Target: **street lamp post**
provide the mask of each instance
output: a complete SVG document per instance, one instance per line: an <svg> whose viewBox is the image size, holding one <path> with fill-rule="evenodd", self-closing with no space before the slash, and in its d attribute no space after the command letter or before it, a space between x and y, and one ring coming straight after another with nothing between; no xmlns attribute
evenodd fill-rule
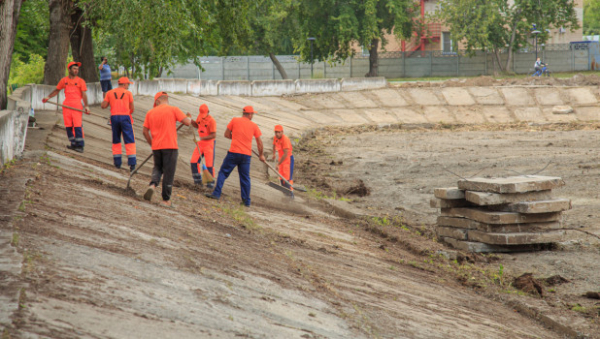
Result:
<svg viewBox="0 0 600 339"><path fill-rule="evenodd" d="M310 45L311 63L311 77L312 79L314 74L313 71L314 58L313 55L313 42L317 39L313 37L310 37L306 40L310 41Z"/></svg>
<svg viewBox="0 0 600 339"><path fill-rule="evenodd" d="M531 32L534 36L534 41L536 57L536 62L537 60L538 51L537 36L542 32L536 29L536 24L534 23L533 22Z"/></svg>

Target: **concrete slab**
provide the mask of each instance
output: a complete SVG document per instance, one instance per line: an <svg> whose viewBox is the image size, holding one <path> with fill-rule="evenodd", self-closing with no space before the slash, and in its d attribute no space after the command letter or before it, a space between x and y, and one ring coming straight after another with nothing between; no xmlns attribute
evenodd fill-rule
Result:
<svg viewBox="0 0 600 339"><path fill-rule="evenodd" d="M446 100L449 105L456 106L475 105L475 100L471 97L470 93L466 89L458 87L451 87L442 89L442 94Z"/></svg>
<svg viewBox="0 0 600 339"><path fill-rule="evenodd" d="M438 123L442 122L447 123L457 123L455 118L446 107L438 106L424 106L424 114L428 122L433 123Z"/></svg>
<svg viewBox="0 0 600 339"><path fill-rule="evenodd" d="M558 229L562 228L561 222L557 221L553 222L531 223L521 224L512 224L498 225L482 223L477 222L473 221L475 225L474 229L482 232L493 233L527 233Z"/></svg>
<svg viewBox="0 0 600 339"><path fill-rule="evenodd" d="M575 114L578 120L587 121L599 121L600 119L600 109L597 108L599 107L579 107L575 108Z"/></svg>
<svg viewBox="0 0 600 339"><path fill-rule="evenodd" d="M341 98L342 98L348 102L350 107L357 108L374 108L379 106L360 92L341 92L336 95Z"/></svg>
<svg viewBox="0 0 600 339"><path fill-rule="evenodd" d="M343 121L348 122L352 124L362 124L369 123L371 122L355 112L354 110L334 110L330 112L340 117Z"/></svg>
<svg viewBox="0 0 600 339"><path fill-rule="evenodd" d="M552 193L550 190L522 193L508 193L502 194L486 192L469 191L465 191L465 199L475 204L484 206L489 205L496 205L532 201L547 200L552 198Z"/></svg>
<svg viewBox="0 0 600 339"><path fill-rule="evenodd" d="M402 95L400 90L386 89L381 89L379 90L373 90L371 93L377 97L385 107L396 107L407 106L408 104Z"/></svg>
<svg viewBox="0 0 600 339"><path fill-rule="evenodd" d="M552 113L555 114L567 114L574 113L574 111L572 107L567 105L558 105L560 106L556 106L552 107Z"/></svg>
<svg viewBox="0 0 600 339"><path fill-rule="evenodd" d="M475 241L493 245L525 245L549 243L562 241L565 235L565 230L550 230L543 232L521 233L490 233L474 230L468 230L468 240Z"/></svg>
<svg viewBox="0 0 600 339"><path fill-rule="evenodd" d="M526 214L507 212L489 211L473 208L449 208L447 209L441 209L441 216L458 217L466 218L480 222L490 224L510 224L527 223L548 222L560 220L562 213Z"/></svg>
<svg viewBox="0 0 600 339"><path fill-rule="evenodd" d="M509 212L523 213L530 214L542 213L557 212L568 210L572 208L571 204L571 200L567 199L558 199L554 200L535 201L525 202L521 202L504 205L490 207L495 210Z"/></svg>
<svg viewBox="0 0 600 339"><path fill-rule="evenodd" d="M476 229L481 223L473 220L462 218L457 217L453 217L439 216L437 219L437 226L452 227L464 229Z"/></svg>
<svg viewBox="0 0 600 339"><path fill-rule="evenodd" d="M319 124L338 124L343 122L343 119L336 115L332 115L317 111L302 111L301 113L303 117L312 121Z"/></svg>
<svg viewBox="0 0 600 339"><path fill-rule="evenodd" d="M363 112L368 118L375 122L380 123L397 123L398 121L396 115L389 111L384 109L365 109Z"/></svg>
<svg viewBox="0 0 600 339"><path fill-rule="evenodd" d="M449 107L450 114L456 117L456 119L459 123L470 124L478 124L485 123L486 121L485 117L480 113L478 107Z"/></svg>
<svg viewBox="0 0 600 339"><path fill-rule="evenodd" d="M320 95L314 95L309 97L309 100L302 100L304 104L311 108L315 109L330 108L330 109L343 108L348 107L342 101L336 100L334 96L327 94Z"/></svg>
<svg viewBox="0 0 600 339"><path fill-rule="evenodd" d="M497 88L489 87L473 87L468 89L474 99L478 104L485 105L504 105L504 100L498 92Z"/></svg>
<svg viewBox="0 0 600 339"><path fill-rule="evenodd" d="M550 88L539 88L534 90L534 94L537 101L541 106L549 106L564 105L564 103L560 96L560 92L556 89Z"/></svg>
<svg viewBox="0 0 600 339"><path fill-rule="evenodd" d="M410 109L402 108L398 108L396 109L392 109L391 112L395 114L398 118L398 122L405 123L426 123L428 122L425 116Z"/></svg>
<svg viewBox="0 0 600 339"><path fill-rule="evenodd" d="M549 107L544 107L542 110L542 114L547 121L552 122L568 122L577 120L577 118L574 110L569 114L564 114L556 113L555 108L556 107L570 107L568 106L556 106L551 108Z"/></svg>
<svg viewBox="0 0 600 339"><path fill-rule="evenodd" d="M506 107L502 106L484 106L481 112L485 118L488 122L497 123L506 123L515 121L511 113Z"/></svg>
<svg viewBox="0 0 600 339"><path fill-rule="evenodd" d="M579 106L592 105L597 104L597 100L594 94L591 92L589 88L575 88L567 90L570 98L571 98L572 104L579 105Z"/></svg>
<svg viewBox="0 0 600 339"><path fill-rule="evenodd" d="M458 182L458 189L473 191L499 193L523 193L527 192L548 190L560 187L565 185L564 181L559 177L555 177L534 175L530 176L517 176L502 178L480 178L460 179Z"/></svg>
<svg viewBox="0 0 600 339"><path fill-rule="evenodd" d="M440 101L432 90L428 89L411 88L407 90L407 91L415 104L426 106L433 106L442 105L442 102Z"/></svg>
<svg viewBox="0 0 600 339"><path fill-rule="evenodd" d="M463 229L451 227L441 227L437 226L435 230L438 237L442 236L443 237L447 237L460 240L468 240L467 235L468 231L467 229Z"/></svg>
<svg viewBox="0 0 600 339"><path fill-rule="evenodd" d="M543 115L541 111L538 107L524 107L520 108L516 108L513 113L518 121L537 121L537 122L545 120Z"/></svg>
<svg viewBox="0 0 600 339"><path fill-rule="evenodd" d="M443 199L465 199L465 191L461 190L457 187L450 187L446 188L435 188L434 191L434 195L436 198Z"/></svg>
<svg viewBox="0 0 600 339"><path fill-rule="evenodd" d="M468 241L464 241L447 237L442 237L442 241L448 244L454 248L460 250L467 252L476 253L498 253L518 251L521 249L513 249L505 247L485 244L483 243Z"/></svg>
<svg viewBox="0 0 600 339"><path fill-rule="evenodd" d="M436 198L432 198L431 200L430 198L430 207L435 208L448 208L465 207L469 207L473 206L473 204L463 199L449 200Z"/></svg>
<svg viewBox="0 0 600 339"><path fill-rule="evenodd" d="M535 102L529 94L527 90L523 88L502 88L501 91L505 98L506 106L534 106Z"/></svg>

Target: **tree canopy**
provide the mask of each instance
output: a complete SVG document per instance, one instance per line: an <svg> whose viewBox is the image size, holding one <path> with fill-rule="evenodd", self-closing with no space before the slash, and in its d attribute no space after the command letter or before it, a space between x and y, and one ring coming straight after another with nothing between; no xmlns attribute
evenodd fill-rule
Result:
<svg viewBox="0 0 600 339"><path fill-rule="evenodd" d="M600 35L600 0L584 0L584 9L583 32L586 35Z"/></svg>

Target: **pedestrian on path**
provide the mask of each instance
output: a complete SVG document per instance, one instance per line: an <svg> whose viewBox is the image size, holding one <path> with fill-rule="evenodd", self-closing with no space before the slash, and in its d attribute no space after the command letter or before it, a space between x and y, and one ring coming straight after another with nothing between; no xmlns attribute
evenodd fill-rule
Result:
<svg viewBox="0 0 600 339"><path fill-rule="evenodd" d="M135 137L133 129L133 122L132 115L134 108L133 95L128 89L130 84L134 84L126 77L121 77L118 81L119 87L108 91L105 96L100 108L105 109L110 106L111 115L110 119L112 132L112 151L114 164L116 168L121 168L122 162L121 135L125 144L126 153L128 160L128 164L132 173L135 169L136 163L136 150Z"/></svg>
<svg viewBox="0 0 600 339"><path fill-rule="evenodd" d="M260 162L266 162L263 152L263 144L261 138L261 132L259 128L255 123L251 121L255 113L253 106L244 106L242 117L233 118L227 126L224 137L232 140L230 148L221 166L218 176L217 184L212 194L206 194L206 196L212 199L219 199L221 195L224 183L235 167L237 167L240 181L242 204L249 207L251 203L250 194L251 188L250 171L252 148L252 137L256 139Z"/></svg>
<svg viewBox="0 0 600 339"><path fill-rule="evenodd" d="M209 115L209 110L207 104L202 104L199 109L199 114L196 120L191 122L193 127L198 129L198 132L200 139L194 149L192 157L190 161L192 176L195 184L202 186L202 174L201 160L204 156L206 166L210 174L214 177L214 161L216 141L216 122L214 118ZM214 182L207 183L207 188L214 188Z"/></svg>
<svg viewBox="0 0 600 339"><path fill-rule="evenodd" d="M103 94L103 97L105 97L107 92L113 89L112 86L112 78L111 69L108 63L108 62L107 58L103 56L103 57L99 58L101 59L101 63L98 67L100 72L100 82Z"/></svg>
<svg viewBox="0 0 600 339"><path fill-rule="evenodd" d="M154 167L152 173L151 181L148 189L144 195L144 199L150 201L155 189L160 184L161 176L163 180L162 195L162 205L169 207L173 206L170 201L172 190L172 186L176 169L178 154L177 133L176 122L178 121L187 126L191 126L191 114L184 114L179 108L169 105L168 96L167 92L158 92L154 98L154 108L149 111L146 115L143 127L143 132L147 141L152 147L154 162Z"/></svg>
<svg viewBox="0 0 600 339"><path fill-rule="evenodd" d="M293 148L289 139L284 133L282 125L276 125L274 129L275 135L273 139L273 153L272 160L274 161L278 152L278 171L289 183L289 184L280 178L281 185L293 191L293 178L294 161L294 157L292 153ZM293 192L292 193L293 198Z"/></svg>
<svg viewBox="0 0 600 339"><path fill-rule="evenodd" d="M62 104L70 107L84 110L86 114L90 114L86 92L87 88L85 81L78 76L79 69L81 62L70 62L67 66L69 75L61 79L57 85L56 89L50 93L47 97L43 98L41 102L45 103L51 98L57 95L64 88L65 99ZM63 107L63 118L66 131L70 144L66 148L82 153L84 152L84 135L82 123L82 112Z"/></svg>

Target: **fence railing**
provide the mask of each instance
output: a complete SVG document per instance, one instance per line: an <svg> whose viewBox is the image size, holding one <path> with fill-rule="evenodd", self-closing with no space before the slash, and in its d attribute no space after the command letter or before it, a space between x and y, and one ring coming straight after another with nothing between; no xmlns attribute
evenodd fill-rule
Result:
<svg viewBox="0 0 600 339"><path fill-rule="evenodd" d="M378 62L379 76L390 78L461 76L491 75L500 70L496 56L490 52L480 51L469 57L462 51L446 53L441 50L431 51L399 52L384 52L380 54ZM232 56L228 57L201 57L201 67L191 64L177 66L169 72L164 72L161 78L177 78L207 80L262 80L283 79L270 58L262 56ZM290 79L335 78L363 77L369 70L369 57L349 58L340 63L316 62L312 65L313 71L311 76L311 64L298 61L297 56L276 56ZM553 72L575 72L593 69L593 60L600 60L600 56L593 58L593 50L598 50L598 42L586 43L555 44L537 48L537 53ZM536 56L535 48L528 47L514 53L511 62L511 69L517 73L528 73L533 67ZM500 62L505 67L509 54L503 51L499 56Z"/></svg>

